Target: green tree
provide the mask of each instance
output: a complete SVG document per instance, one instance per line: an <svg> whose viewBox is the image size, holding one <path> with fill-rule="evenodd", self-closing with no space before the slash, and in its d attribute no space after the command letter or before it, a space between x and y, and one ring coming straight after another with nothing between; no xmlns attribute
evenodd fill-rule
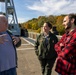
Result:
<svg viewBox="0 0 76 75"><path fill-rule="evenodd" d="M56 19L55 16L51 15L47 17L47 21L51 23L53 25L57 24L56 23Z"/></svg>
<svg viewBox="0 0 76 75"><path fill-rule="evenodd" d="M61 36L63 34L65 30L64 31L64 26L62 25L64 16L62 15L60 16L58 16L56 24L57 28L57 29Z"/></svg>
<svg viewBox="0 0 76 75"><path fill-rule="evenodd" d="M46 16L40 16L38 19L38 26L39 28L43 26L43 23L47 20Z"/></svg>
<svg viewBox="0 0 76 75"><path fill-rule="evenodd" d="M38 27L37 23L33 23L32 25L32 29L35 30L39 29L38 28Z"/></svg>

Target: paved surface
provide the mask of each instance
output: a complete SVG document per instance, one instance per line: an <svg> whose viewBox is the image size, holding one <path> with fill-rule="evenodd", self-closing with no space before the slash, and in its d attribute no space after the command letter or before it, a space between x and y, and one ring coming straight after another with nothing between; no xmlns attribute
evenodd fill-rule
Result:
<svg viewBox="0 0 76 75"><path fill-rule="evenodd" d="M18 68L17 68L17 73L18 75L43 75L41 74L41 67L40 67L40 64L39 61L38 61L37 56L35 55L35 52L34 52L34 47L33 47L33 44L31 44L30 42L27 41L27 40L25 40L26 38L21 38L22 41L22 45L17 49L17 54L18 54ZM52 75L57 75L57 73L54 71L54 67L53 67L53 72L52 72ZM55 65L54 65L55 66Z"/></svg>

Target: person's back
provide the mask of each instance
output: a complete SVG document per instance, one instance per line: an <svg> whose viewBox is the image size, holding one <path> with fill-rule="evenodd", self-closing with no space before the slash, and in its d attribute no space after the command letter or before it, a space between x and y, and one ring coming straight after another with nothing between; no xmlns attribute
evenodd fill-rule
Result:
<svg viewBox="0 0 76 75"><path fill-rule="evenodd" d="M52 30L53 34L58 35L59 35L59 33L56 28L56 26L53 26Z"/></svg>

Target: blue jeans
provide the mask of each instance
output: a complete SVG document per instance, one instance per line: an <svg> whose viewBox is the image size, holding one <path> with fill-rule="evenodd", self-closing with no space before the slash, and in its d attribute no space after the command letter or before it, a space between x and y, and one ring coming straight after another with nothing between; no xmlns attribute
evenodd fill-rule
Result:
<svg viewBox="0 0 76 75"><path fill-rule="evenodd" d="M2 72L0 72L0 75L17 75L16 70L16 68L13 68Z"/></svg>

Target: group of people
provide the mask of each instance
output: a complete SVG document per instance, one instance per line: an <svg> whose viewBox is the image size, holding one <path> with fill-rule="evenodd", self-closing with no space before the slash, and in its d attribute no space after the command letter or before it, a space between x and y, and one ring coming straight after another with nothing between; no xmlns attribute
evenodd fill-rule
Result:
<svg viewBox="0 0 76 75"><path fill-rule="evenodd" d="M42 75L51 75L52 70L55 60L56 62L55 70L58 74L59 75L76 75L76 15L74 14L69 14L65 16L63 20L63 25L65 28L65 33L59 41L56 36L57 35L55 35L49 31L51 30L49 29L52 29L52 25L48 22L45 22L43 25L43 32L39 35L38 36L35 43L35 52L40 62L42 71Z"/></svg>
<svg viewBox="0 0 76 75"><path fill-rule="evenodd" d="M40 62L42 71L42 75L51 75L52 69L55 62L56 60L56 65L55 70L58 74L59 75L76 75L76 15L74 14L69 14L65 16L63 20L63 25L65 28L65 33L59 41L57 37L55 34L54 34L50 32L50 30L52 27L52 26L49 22L45 22L43 25L43 32L39 35L38 36L35 42L35 52ZM15 36L11 33L9 32L8 27L8 23L7 19L4 15L0 15L0 75L17 75L16 69L17 65L17 56L16 47L19 47L21 44L21 39L19 37Z"/></svg>

